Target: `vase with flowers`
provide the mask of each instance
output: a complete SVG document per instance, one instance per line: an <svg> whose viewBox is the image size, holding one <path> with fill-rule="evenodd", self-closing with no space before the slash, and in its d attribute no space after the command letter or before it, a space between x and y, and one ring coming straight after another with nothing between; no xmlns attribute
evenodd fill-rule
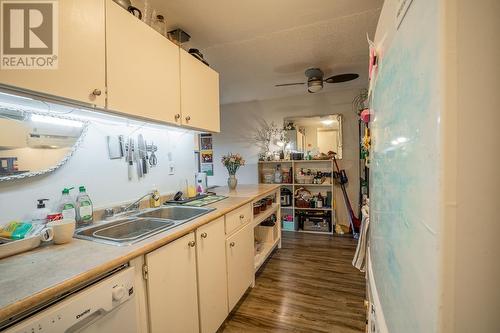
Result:
<svg viewBox="0 0 500 333"><path fill-rule="evenodd" d="M223 156L221 161L223 165L227 168L229 175L228 182L228 186L230 190L234 190L236 188L237 184L236 172L240 167L245 165L245 161L240 154L236 154L230 153L228 154Z"/></svg>

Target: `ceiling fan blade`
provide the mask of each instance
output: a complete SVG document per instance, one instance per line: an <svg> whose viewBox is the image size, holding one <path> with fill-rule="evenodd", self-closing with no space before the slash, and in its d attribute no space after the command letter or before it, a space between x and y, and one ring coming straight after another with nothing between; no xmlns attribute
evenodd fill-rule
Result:
<svg viewBox="0 0 500 333"><path fill-rule="evenodd" d="M358 78L359 76L358 74L354 73L348 73L344 74L334 75L324 80L325 82L330 83L338 83L350 81Z"/></svg>
<svg viewBox="0 0 500 333"><path fill-rule="evenodd" d="M303 85L306 83L302 82L300 83L291 83L279 84L275 85L275 87L288 86L299 85Z"/></svg>

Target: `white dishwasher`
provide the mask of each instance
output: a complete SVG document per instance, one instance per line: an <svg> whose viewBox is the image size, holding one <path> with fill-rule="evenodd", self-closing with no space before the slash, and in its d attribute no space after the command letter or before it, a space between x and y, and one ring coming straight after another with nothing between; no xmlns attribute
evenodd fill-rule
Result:
<svg viewBox="0 0 500 333"><path fill-rule="evenodd" d="M45 309L7 329L4 333L56 333L71 332L92 333L97 332L102 333L107 332L134 333L138 331L137 304L134 287L134 267L127 267L71 295L59 302Z"/></svg>

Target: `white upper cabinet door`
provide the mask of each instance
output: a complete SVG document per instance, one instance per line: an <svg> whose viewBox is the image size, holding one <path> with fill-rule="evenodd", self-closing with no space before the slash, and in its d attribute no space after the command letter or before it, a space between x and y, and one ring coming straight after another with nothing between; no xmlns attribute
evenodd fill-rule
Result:
<svg viewBox="0 0 500 333"><path fill-rule="evenodd" d="M150 329L152 333L199 333L199 324L197 294L196 263L196 245L194 233L190 233L150 253L146 254L145 258L148 269L147 288L150 323Z"/></svg>
<svg viewBox="0 0 500 333"><path fill-rule="evenodd" d="M181 101L182 121L183 125L194 128L212 132L220 132L220 117L219 94L219 77L218 73L198 60L182 49L180 51L181 77Z"/></svg>
<svg viewBox="0 0 500 333"><path fill-rule="evenodd" d="M58 60L57 69L4 69L4 65L0 71L0 83L14 87L82 102L100 107L105 107L105 9L104 0L66 0L58 2L58 26L55 31L58 35ZM24 46L32 42L31 38L25 38L29 41L24 40Z"/></svg>
<svg viewBox="0 0 500 333"><path fill-rule="evenodd" d="M197 245L198 281L199 301L201 333L214 333L224 321L228 313L227 284L225 243L224 216L197 229L196 233Z"/></svg>
<svg viewBox="0 0 500 333"><path fill-rule="evenodd" d="M238 302L250 285L252 284L254 276L254 237L252 225L248 225L231 236L226 241L227 266L228 278L228 299L229 311L231 311Z"/></svg>
<svg viewBox="0 0 500 333"><path fill-rule="evenodd" d="M107 64L108 109L129 115L150 120L180 124L180 88L179 65L179 47L128 12L111 0L106 1L106 42Z"/></svg>

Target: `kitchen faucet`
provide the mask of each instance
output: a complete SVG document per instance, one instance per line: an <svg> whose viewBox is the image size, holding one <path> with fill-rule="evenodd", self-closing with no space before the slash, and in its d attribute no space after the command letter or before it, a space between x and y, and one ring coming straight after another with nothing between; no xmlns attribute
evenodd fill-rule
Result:
<svg viewBox="0 0 500 333"><path fill-rule="evenodd" d="M137 209L138 208L137 206L140 201L144 198L148 196L151 196L152 199L155 200L155 201L160 199L160 198L157 191L156 190L152 190L154 191L151 191L142 196L138 199L124 208L123 207L122 213L124 213L130 210L131 210L131 208Z"/></svg>

